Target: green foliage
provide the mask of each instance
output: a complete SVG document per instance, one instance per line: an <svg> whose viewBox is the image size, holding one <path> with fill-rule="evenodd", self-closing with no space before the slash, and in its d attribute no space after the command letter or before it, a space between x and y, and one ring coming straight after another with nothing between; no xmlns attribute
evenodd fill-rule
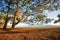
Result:
<svg viewBox="0 0 60 40"><path fill-rule="evenodd" d="M47 17L44 15L38 15L36 16L40 19Z"/></svg>
<svg viewBox="0 0 60 40"><path fill-rule="evenodd" d="M5 19L6 18L6 14L0 14L0 19Z"/></svg>
<svg viewBox="0 0 60 40"><path fill-rule="evenodd" d="M0 24L3 24L3 22L0 22Z"/></svg>
<svg viewBox="0 0 60 40"><path fill-rule="evenodd" d="M59 17L60 19L60 15L59 13L57 17Z"/></svg>

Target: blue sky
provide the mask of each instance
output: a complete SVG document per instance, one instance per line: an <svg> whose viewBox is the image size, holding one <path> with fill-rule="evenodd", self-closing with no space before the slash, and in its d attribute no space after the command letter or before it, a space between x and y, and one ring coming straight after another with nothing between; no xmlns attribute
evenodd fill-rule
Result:
<svg viewBox="0 0 60 40"><path fill-rule="evenodd" d="M59 19L56 17L59 13L60 15L60 8L59 10L51 11L45 10L44 13L46 14L47 13L48 18L53 18L51 19L55 18L53 19ZM21 12L22 12L26 11L27 7L27 6L31 6L31 4L26 6L25 6L21 8ZM4 6L3 6L5 10L6 11L7 11L7 7L6 9L7 4L7 2L6 4L3 0L2 3ZM34 2L32 2L32 5L37 3L37 0L34 0ZM23 3L21 2L20 1L19 6L22 6ZM44 1L40 0L41 2L42 4L43 2ZM60 0L58 2L60 5ZM0 6L0 11L2 9ZM33 13L35 13L31 11L33 10L29 10ZM0 1L0 5L1 7L1 3ZM16 7L16 6L15 5L15 7Z"/></svg>
<svg viewBox="0 0 60 40"><path fill-rule="evenodd" d="M58 19L57 15L60 14L60 9L58 10L51 11L45 10L44 10L43 14L44 12L46 16L47 14L47 18L49 18L57 20Z"/></svg>

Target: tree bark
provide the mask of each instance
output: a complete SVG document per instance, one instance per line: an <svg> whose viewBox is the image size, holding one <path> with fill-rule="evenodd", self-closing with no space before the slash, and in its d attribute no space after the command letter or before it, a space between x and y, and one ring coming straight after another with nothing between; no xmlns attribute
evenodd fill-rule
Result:
<svg viewBox="0 0 60 40"><path fill-rule="evenodd" d="M15 27L16 19L16 14L14 14L14 17L12 27L13 29Z"/></svg>
<svg viewBox="0 0 60 40"><path fill-rule="evenodd" d="M6 30L6 28L8 21L8 12L5 20L5 22L3 28L4 29Z"/></svg>
<svg viewBox="0 0 60 40"><path fill-rule="evenodd" d="M13 22L12 27L13 28L14 28L16 23L16 19L19 15L20 17L19 7L17 6L18 7L15 13L14 14Z"/></svg>

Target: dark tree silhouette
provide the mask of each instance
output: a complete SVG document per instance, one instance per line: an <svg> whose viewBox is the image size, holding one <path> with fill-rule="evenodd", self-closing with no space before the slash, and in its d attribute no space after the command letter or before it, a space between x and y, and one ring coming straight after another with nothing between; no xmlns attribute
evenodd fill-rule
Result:
<svg viewBox="0 0 60 40"><path fill-rule="evenodd" d="M59 13L57 16L59 19L54 22L55 23L60 22L60 15Z"/></svg>
<svg viewBox="0 0 60 40"><path fill-rule="evenodd" d="M3 28L5 31L6 29L6 28L8 21L8 14L10 10L10 5L12 1L10 0L11 1L8 0L4 1L8 3L7 9L8 7L8 9L5 21Z"/></svg>

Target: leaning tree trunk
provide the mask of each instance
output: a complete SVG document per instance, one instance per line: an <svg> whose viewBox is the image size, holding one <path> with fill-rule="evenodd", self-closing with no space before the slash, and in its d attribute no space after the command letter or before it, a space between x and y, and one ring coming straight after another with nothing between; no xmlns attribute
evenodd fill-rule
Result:
<svg viewBox="0 0 60 40"><path fill-rule="evenodd" d="M20 10L20 7L18 7L14 15L13 21L12 28L16 27L14 26L21 22L24 22L26 20L27 16L23 14L23 18L19 20L18 19L16 23L16 21L17 17L21 16L20 12L19 8Z"/></svg>
<svg viewBox="0 0 60 40"><path fill-rule="evenodd" d="M15 27L16 21L17 15L16 17L18 10L19 12L18 7L18 3L20 2L15 3L17 4L17 9L14 14L12 26L13 29Z"/></svg>
<svg viewBox="0 0 60 40"><path fill-rule="evenodd" d="M4 29L6 30L6 28L8 21L8 13L7 13L5 21L3 28ZM8 11L9 13L9 10Z"/></svg>
<svg viewBox="0 0 60 40"><path fill-rule="evenodd" d="M12 27L13 29L15 27L16 19L16 12L14 15Z"/></svg>
<svg viewBox="0 0 60 40"><path fill-rule="evenodd" d="M13 29L15 27L16 23L16 19L19 15L20 16L19 8L20 9L17 5L17 7L18 7L15 13L14 14L13 22L12 27Z"/></svg>
<svg viewBox="0 0 60 40"><path fill-rule="evenodd" d="M10 4L11 3L8 3L9 7L8 5L8 9L5 21L3 28L4 29L6 30L6 28L8 21L8 14L10 10L10 6L9 8Z"/></svg>

